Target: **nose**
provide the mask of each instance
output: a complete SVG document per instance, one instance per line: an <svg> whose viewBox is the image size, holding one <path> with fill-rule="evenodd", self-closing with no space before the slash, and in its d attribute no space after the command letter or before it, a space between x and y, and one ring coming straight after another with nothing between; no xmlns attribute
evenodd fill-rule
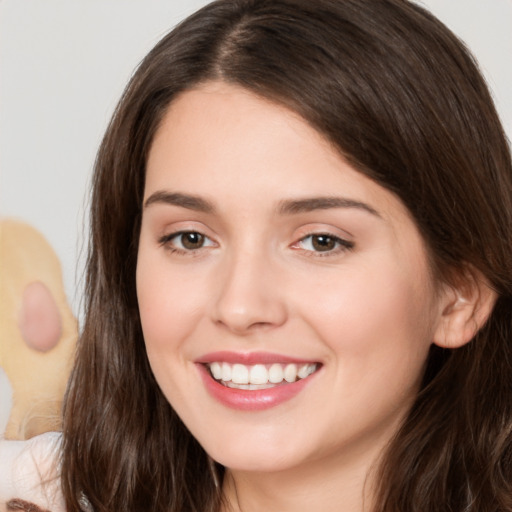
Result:
<svg viewBox="0 0 512 512"><path fill-rule="evenodd" d="M219 291L213 309L213 319L215 323L238 335L248 335L254 332L281 326L285 323L288 315L285 298L285 290L280 286L279 271L272 263L270 259L259 253L251 253L247 252L225 262L226 267L217 277Z"/></svg>

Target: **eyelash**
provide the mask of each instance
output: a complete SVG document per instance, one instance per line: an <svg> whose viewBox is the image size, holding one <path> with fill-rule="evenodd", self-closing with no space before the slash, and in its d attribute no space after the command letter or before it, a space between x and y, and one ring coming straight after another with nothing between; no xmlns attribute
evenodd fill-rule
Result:
<svg viewBox="0 0 512 512"><path fill-rule="evenodd" d="M294 243L291 247L295 249L300 249L312 257L325 257L334 256L347 251L353 250L356 245L352 242L328 233L311 233L301 238L298 242ZM160 245L164 246L167 250L174 254L185 255L191 255L200 251L201 249L215 245L215 242L205 235L197 231L189 230L184 230L162 236L158 241ZM319 238L324 237L336 245L333 249L324 251L304 248L298 246L309 239L313 240L315 237ZM203 241L208 241L211 243L203 244L195 249L183 247L183 242L181 242L181 247L177 247L171 244L175 240L185 235L197 235L203 238Z"/></svg>
<svg viewBox="0 0 512 512"><path fill-rule="evenodd" d="M303 237L291 247L302 250L312 257L325 257L336 256L344 252L353 250L356 245L352 242L341 238L335 235L328 233L320 233L314 232ZM335 243L335 247L331 250L323 251L316 251L312 249L306 249L297 246L308 239L313 240L315 237L319 238L324 237Z"/></svg>
<svg viewBox="0 0 512 512"><path fill-rule="evenodd" d="M165 247L165 249L174 254L183 255L191 255L198 252L205 247L213 246L214 242L210 238L203 234L197 231L189 230L184 230L162 236L159 240L159 244ZM198 235L204 239L204 241L208 241L212 243L206 245L202 245L195 249L188 249L183 246L183 242L181 242L182 247L177 247L172 244L173 240L178 239L185 235Z"/></svg>

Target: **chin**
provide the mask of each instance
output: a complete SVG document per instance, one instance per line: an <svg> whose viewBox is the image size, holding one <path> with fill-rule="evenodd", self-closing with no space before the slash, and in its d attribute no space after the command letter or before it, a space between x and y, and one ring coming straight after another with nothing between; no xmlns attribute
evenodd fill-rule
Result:
<svg viewBox="0 0 512 512"><path fill-rule="evenodd" d="M248 437L232 435L226 438L226 442L220 442L216 439L202 445L208 454L217 462L228 468L233 470L253 472L270 472L283 471L299 465L306 456L307 450L304 450L304 442L295 441L288 436L278 436L273 439L252 436Z"/></svg>
<svg viewBox="0 0 512 512"><path fill-rule="evenodd" d="M230 470L245 472L266 473L278 472L290 469L296 466L299 462L290 460L286 457L282 457L276 454L272 456L264 456L260 453L246 453L238 454L221 454L220 452L216 458L213 453L211 455L214 460Z"/></svg>

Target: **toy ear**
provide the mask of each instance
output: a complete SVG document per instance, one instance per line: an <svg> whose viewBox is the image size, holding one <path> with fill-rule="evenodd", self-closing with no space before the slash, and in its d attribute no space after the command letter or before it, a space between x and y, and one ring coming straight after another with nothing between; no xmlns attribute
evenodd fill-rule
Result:
<svg viewBox="0 0 512 512"><path fill-rule="evenodd" d="M60 339L62 331L62 318L54 298L47 286L41 282L36 281L27 285L23 293L21 313L19 321L19 326L23 339L29 348L42 352L47 352L56 346Z"/></svg>

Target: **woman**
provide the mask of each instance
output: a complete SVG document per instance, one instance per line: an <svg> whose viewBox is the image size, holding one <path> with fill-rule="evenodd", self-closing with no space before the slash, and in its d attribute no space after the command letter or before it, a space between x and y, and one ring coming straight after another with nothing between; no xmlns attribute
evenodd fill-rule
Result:
<svg viewBox="0 0 512 512"><path fill-rule="evenodd" d="M88 263L86 319L65 408L62 480L67 509L162 511L342 510L359 511L512 511L510 349L512 273L511 251L512 177L509 149L485 84L462 44L428 12L404 0L219 0L198 11L163 39L146 57L127 88L100 148L93 184L91 244Z"/></svg>

